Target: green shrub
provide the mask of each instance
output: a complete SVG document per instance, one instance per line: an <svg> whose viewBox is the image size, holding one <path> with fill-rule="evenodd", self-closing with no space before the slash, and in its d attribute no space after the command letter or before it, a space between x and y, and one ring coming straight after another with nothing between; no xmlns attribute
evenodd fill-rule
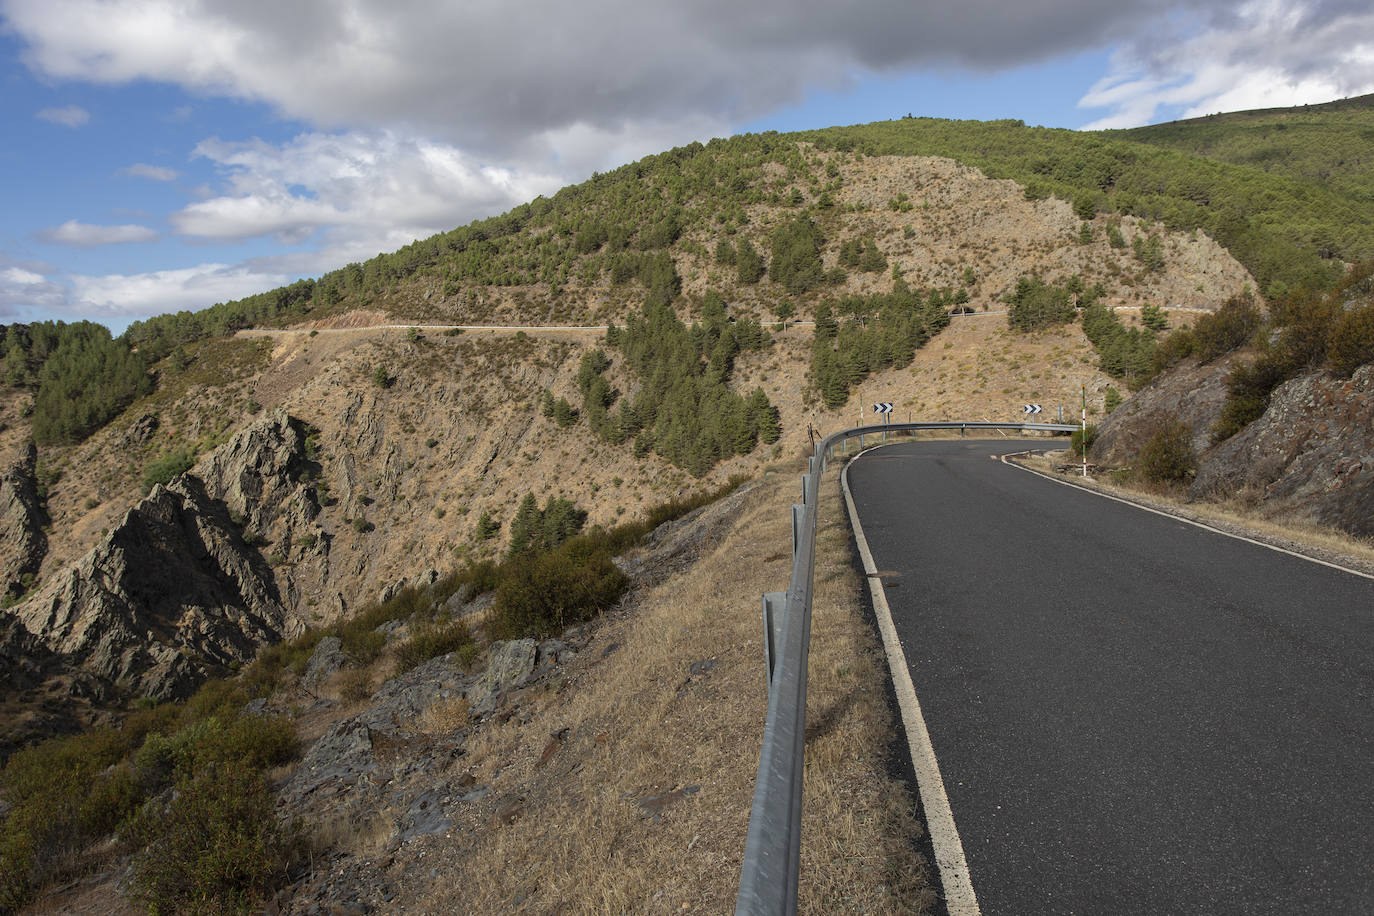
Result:
<svg viewBox="0 0 1374 916"><path fill-rule="evenodd" d="M1084 452L1084 448L1085 436L1083 427L1074 430L1071 435L1071 451L1077 456L1082 456ZM1097 425L1088 425L1086 428L1086 446L1090 449L1096 441L1098 429Z"/></svg>
<svg viewBox="0 0 1374 916"><path fill-rule="evenodd" d="M1227 396L1219 416L1211 430L1214 442L1220 442L1237 433L1267 410L1272 393L1290 374L1282 359L1268 352L1252 363L1236 365L1226 378Z"/></svg>
<svg viewBox="0 0 1374 916"><path fill-rule="evenodd" d="M480 541L489 540L495 537L499 532L501 526L500 522L492 517L488 512L484 512L478 519L475 536Z"/></svg>
<svg viewBox="0 0 1374 916"><path fill-rule="evenodd" d="M360 703L370 698L372 694L371 673L365 668L356 668L345 671L340 682L340 698L347 703Z"/></svg>
<svg viewBox="0 0 1374 916"><path fill-rule="evenodd" d="M174 478L187 471L193 466L193 460L190 454L184 450L177 450L166 454L151 462L145 469L143 475L143 491L146 496L157 484L165 485L171 482Z"/></svg>
<svg viewBox="0 0 1374 916"><path fill-rule="evenodd" d="M171 803L145 808L131 833L143 850L134 857L129 889L132 898L153 914L194 912L207 914L246 913L259 901L287 882L292 865L305 854L304 836L298 825L283 826L276 821L274 796L258 772L229 766L214 767L178 783L178 791Z"/></svg>
<svg viewBox="0 0 1374 916"><path fill-rule="evenodd" d="M1104 395L1104 413L1109 414L1119 407L1123 400L1119 390L1112 386L1108 386Z"/></svg>
<svg viewBox="0 0 1374 916"><path fill-rule="evenodd" d="M1331 369L1340 376L1349 377L1360 366L1374 362L1374 304L1369 304L1343 313L1334 326L1327 359Z"/></svg>
<svg viewBox="0 0 1374 916"><path fill-rule="evenodd" d="M1151 363L1151 374L1157 375L1165 371L1196 352L1197 343L1191 328L1185 325L1169 335L1156 347Z"/></svg>
<svg viewBox="0 0 1374 916"><path fill-rule="evenodd" d="M583 556L576 542L570 542L558 550L525 557L518 563L509 564L496 591L496 598L489 626L492 637L501 639L554 635L575 623L591 618L613 606L628 585L628 579L603 551Z"/></svg>
<svg viewBox="0 0 1374 916"><path fill-rule="evenodd" d="M149 730L168 725L177 714L174 706L135 711L127 717L123 728L101 728L79 735L51 740L15 752L0 775L0 790L9 806L0 831L0 907L21 908L36 890L51 881L67 877L79 851L113 830L136 809L143 797L133 770L120 762L143 741Z"/></svg>
<svg viewBox="0 0 1374 916"><path fill-rule="evenodd" d="M1215 312L1200 317L1192 333L1195 354L1205 362L1218 358L1242 346L1252 338L1261 323L1261 316L1250 293L1233 297Z"/></svg>
<svg viewBox="0 0 1374 916"><path fill-rule="evenodd" d="M399 675L433 658L460 651L466 646L475 644L473 638L466 624L459 620L420 628L413 636L397 647L394 674Z"/></svg>
<svg viewBox="0 0 1374 916"><path fill-rule="evenodd" d="M1024 332L1071 322L1077 315L1071 292L1067 288L1049 284L1033 276L1023 276L1018 281L1016 288L1006 297L1009 307L1008 322L1012 328Z"/></svg>
<svg viewBox="0 0 1374 916"><path fill-rule="evenodd" d="M1187 481L1196 472L1197 458L1192 445L1192 430L1178 419L1170 419L1161 423L1142 448L1137 461L1137 471L1141 478L1151 483L1174 483Z"/></svg>

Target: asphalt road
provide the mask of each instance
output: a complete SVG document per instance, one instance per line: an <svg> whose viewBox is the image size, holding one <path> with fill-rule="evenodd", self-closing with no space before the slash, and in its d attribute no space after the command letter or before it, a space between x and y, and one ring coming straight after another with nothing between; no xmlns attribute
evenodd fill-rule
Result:
<svg viewBox="0 0 1374 916"><path fill-rule="evenodd" d="M1374 913L1374 582L1142 511L1002 465L988 456L1025 448L1031 439L899 444L860 457L849 470L851 488L877 568L895 572L884 589L907 658L983 914Z"/></svg>

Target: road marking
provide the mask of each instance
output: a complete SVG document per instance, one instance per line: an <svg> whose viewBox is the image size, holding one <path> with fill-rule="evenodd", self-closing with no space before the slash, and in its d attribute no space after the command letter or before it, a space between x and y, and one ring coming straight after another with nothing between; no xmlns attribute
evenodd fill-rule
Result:
<svg viewBox="0 0 1374 916"><path fill-rule="evenodd" d="M902 717L920 796L944 892L947 910L950 916L980 916L980 908L973 888L963 847L958 833L935 755L911 678L904 651L899 641L880 579L859 520L847 479L847 464L841 476L848 513L866 574Z"/></svg>
<svg viewBox="0 0 1374 916"><path fill-rule="evenodd" d="M1158 515L1231 538L1366 579L1374 580L1374 575L1314 557L1259 540L1223 530L1214 526L1165 511L1122 497L1111 494L1045 473L1007 460L1010 454L1001 458L1003 464L1044 478L1048 480L1146 511Z"/></svg>

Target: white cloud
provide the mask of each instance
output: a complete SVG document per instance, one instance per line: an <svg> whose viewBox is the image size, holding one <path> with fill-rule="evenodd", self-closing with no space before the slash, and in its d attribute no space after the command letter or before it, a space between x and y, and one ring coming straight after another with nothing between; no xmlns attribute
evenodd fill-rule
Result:
<svg viewBox="0 0 1374 916"><path fill-rule="evenodd" d="M486 165L450 145L380 131L382 132L306 133L279 147L260 140L233 143L213 139L202 142L195 152L219 167L226 187L223 192L188 205L170 217L179 234L224 242L272 234L283 243L298 243L323 230L325 245L389 244L398 239L404 244L556 190L566 182L561 174ZM385 249L372 248L369 257Z"/></svg>
<svg viewBox="0 0 1374 916"><path fill-rule="evenodd" d="M12 321L20 317L19 308L59 308L66 301L66 291L47 275L55 270L50 265L15 261L0 254L0 316Z"/></svg>
<svg viewBox="0 0 1374 916"><path fill-rule="evenodd" d="M121 173L133 177L139 177L162 182L169 182L174 181L180 176L176 170L166 167L142 163L138 163L119 170Z"/></svg>
<svg viewBox="0 0 1374 916"><path fill-rule="evenodd" d="M639 0L524 0L520 3L454 3L449 0L300 0L287 4L244 3L239 0L0 0L8 24L26 43L30 66L51 77L119 84L144 79L174 83L192 91L260 101L322 129L392 130L433 137L485 154L518 155L532 139L577 129L614 134L639 132L639 125L698 119L737 124L799 100L812 88L842 88L858 75L948 64L996 70L1072 50L1101 46L1174 7L1206 5L1206 0L1137 0L1128 4L1105 4L1097 0L966 0L958 4L893 0L870 0L858 6L809 0L643 2Z"/></svg>
<svg viewBox="0 0 1374 916"><path fill-rule="evenodd" d="M3 282L17 286L31 286L46 282L46 278L42 275L22 268L12 267L0 273L0 278Z"/></svg>
<svg viewBox="0 0 1374 916"><path fill-rule="evenodd" d="M232 300L280 286L295 279L286 275L254 271L247 266L210 263L184 269L154 271L139 274L94 276L76 275L67 278L70 291L65 308L87 314L114 317L143 316L187 309L197 310L219 302Z"/></svg>
<svg viewBox="0 0 1374 916"><path fill-rule="evenodd" d="M90 115L85 109L75 105L71 105L59 108L50 107L38 111L35 116L40 119L53 123L73 128L80 127L89 121Z"/></svg>
<svg viewBox="0 0 1374 916"><path fill-rule="evenodd" d="M153 241L159 238L159 233L148 227L131 224L107 226L94 225L71 220L58 226L42 230L37 234L40 238L51 243L83 247L92 247L111 244L136 243Z"/></svg>
<svg viewBox="0 0 1374 916"><path fill-rule="evenodd" d="M1083 129L1130 127L1172 117L1190 118L1217 112L1310 104L1374 91L1374 7L1342 0L1249 0L1198 22L1192 33L1178 40L1139 39L1124 47L1113 62L1113 72L1088 91L1079 102L1081 108L1106 108L1109 112Z"/></svg>

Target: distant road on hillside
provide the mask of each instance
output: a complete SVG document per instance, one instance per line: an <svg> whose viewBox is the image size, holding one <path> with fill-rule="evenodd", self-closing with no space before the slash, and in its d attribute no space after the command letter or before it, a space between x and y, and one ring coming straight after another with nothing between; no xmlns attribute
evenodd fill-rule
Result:
<svg viewBox="0 0 1374 916"><path fill-rule="evenodd" d="M856 460L848 471L853 494L907 661L982 914L1369 914L1374 904L1374 581L1130 507L990 460L989 456L1026 447L1024 440L919 442L882 448Z"/></svg>
<svg viewBox="0 0 1374 916"><path fill-rule="evenodd" d="M406 331L412 328L439 332L453 330L468 332L603 332L608 328L604 325L587 326L565 325L464 325L442 324L381 324L347 328L302 328L280 329L256 328L240 330L236 335L245 337L309 333L313 330L319 334L333 334L388 330ZM952 314L953 319L1007 314L1004 310L986 310ZM1164 311L1197 312L1209 312L1214 310L1188 307L1166 307ZM807 327L815 325L813 321L804 320L787 321L787 327ZM1113 306L1114 310L1134 311L1139 309L1133 306Z"/></svg>

